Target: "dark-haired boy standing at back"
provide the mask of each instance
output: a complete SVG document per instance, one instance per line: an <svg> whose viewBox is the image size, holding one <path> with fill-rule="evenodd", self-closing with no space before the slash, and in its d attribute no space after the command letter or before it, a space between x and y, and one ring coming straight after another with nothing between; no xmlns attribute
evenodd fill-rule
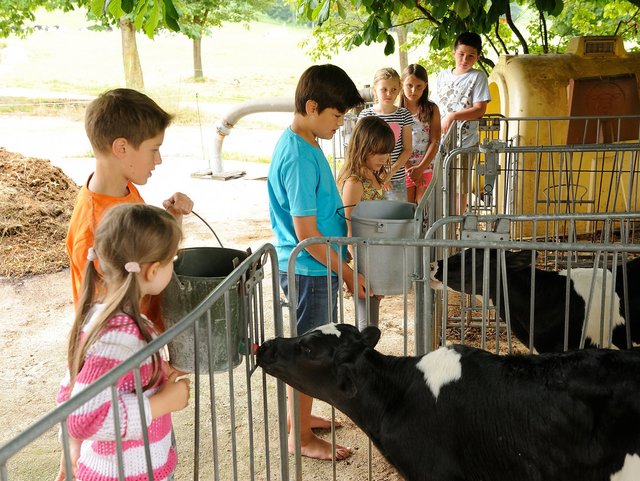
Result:
<svg viewBox="0 0 640 481"><path fill-rule="evenodd" d="M287 272L290 255L298 243L310 237L347 236L346 221L337 213L343 206L332 171L317 139L331 139L344 121L344 113L364 102L353 82L343 70L333 65L316 65L307 69L300 78L295 93L295 110L293 122L282 135L275 148L268 176L268 186L271 224L276 237L275 245L279 260L280 284L287 297L289 282ZM299 334L337 319L337 294L339 287L336 274L340 265L347 288L353 292L356 277L344 258L344 254L332 249L328 258L325 245L308 246L296 259L297 329ZM349 448L337 446L334 454L330 443L316 436L311 428L326 428L330 426L329 420L311 415L313 398L300 393L300 423L302 455L320 459L346 459L351 453ZM358 297L364 298L364 278L358 276ZM333 272L331 290L327 290L327 269ZM290 429L289 451L294 452L294 433ZM289 388L289 414L292 412L292 392ZM330 307L334 319L326 319Z"/></svg>
<svg viewBox="0 0 640 481"><path fill-rule="evenodd" d="M438 75L436 80L435 99L441 114L441 129L443 137L455 121L471 121L464 124L460 133L459 146L464 147L470 147L478 145L479 139L477 122L472 121L479 119L485 114L487 105L491 98L486 74L482 71L473 68L480 56L482 49L482 41L478 34L471 32L464 32L457 36L454 46L453 54L455 59L456 67L452 69L444 69ZM465 154L457 156L455 167L459 173L458 195L462 198L468 192L469 186L470 168L473 163L472 155ZM462 212L464 205L458 205L458 213Z"/></svg>

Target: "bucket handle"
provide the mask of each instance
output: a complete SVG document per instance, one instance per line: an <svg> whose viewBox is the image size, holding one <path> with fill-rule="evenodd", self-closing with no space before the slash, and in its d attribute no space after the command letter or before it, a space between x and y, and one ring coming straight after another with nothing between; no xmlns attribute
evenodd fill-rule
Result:
<svg viewBox="0 0 640 481"><path fill-rule="evenodd" d="M213 234L220 245L220 247L224 248L223 244L222 243L213 228L208 224L204 218L199 215L199 214L192 210L191 213L193 214L201 220L209 229Z"/></svg>
<svg viewBox="0 0 640 481"><path fill-rule="evenodd" d="M353 204L349 205L340 207L336 210L336 214L341 217L350 222L351 222L351 219L346 217L341 211L349 207L354 207L358 204Z"/></svg>
<svg viewBox="0 0 640 481"><path fill-rule="evenodd" d="M193 214L201 220L209 229L213 234L217 240L220 245L220 247L224 247L222 243L214 230L206 221L206 220L194 211L192 209L191 213Z"/></svg>

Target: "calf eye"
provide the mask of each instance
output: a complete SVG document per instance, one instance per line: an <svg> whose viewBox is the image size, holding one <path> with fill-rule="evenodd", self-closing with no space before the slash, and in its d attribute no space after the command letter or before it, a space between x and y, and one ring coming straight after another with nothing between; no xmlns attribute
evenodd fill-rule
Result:
<svg viewBox="0 0 640 481"><path fill-rule="evenodd" d="M297 348L300 353L308 357L312 355L311 354L312 352L310 347L306 345L298 344Z"/></svg>

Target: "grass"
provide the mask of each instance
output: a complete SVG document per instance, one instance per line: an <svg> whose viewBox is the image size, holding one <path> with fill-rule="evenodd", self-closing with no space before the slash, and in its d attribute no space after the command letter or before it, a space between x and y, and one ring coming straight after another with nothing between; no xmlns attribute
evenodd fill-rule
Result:
<svg viewBox="0 0 640 481"><path fill-rule="evenodd" d="M308 29L264 23L251 23L248 28L237 24L226 24L203 40L203 59L204 82L193 81L192 42L181 34L162 32L153 40L140 33L136 36L144 78L146 91L171 111L193 110L196 97L202 103L224 104L235 103L251 99L293 95L298 78L304 69L313 63L297 44L311 33ZM0 85L63 93L95 95L109 88L123 85L124 77L122 63L120 34L118 30L98 32L87 30L87 24L81 12L57 13L42 12L37 15L36 25L60 25L59 29L37 31L25 39L8 38L0 60ZM374 45L338 55L329 61L344 68L359 87L369 84L375 70L388 65L398 68L397 57L384 57L382 45Z"/></svg>
<svg viewBox="0 0 640 481"><path fill-rule="evenodd" d="M271 162L271 157L262 155L248 154L244 152L226 150L222 150L222 160L240 160L248 162L259 163L263 163L267 164Z"/></svg>
<svg viewBox="0 0 640 481"><path fill-rule="evenodd" d="M168 111L175 115L174 125L210 127L218 123L234 104L249 100L283 97L293 98L299 75L313 63L298 44L310 35L310 29L257 21L247 27L237 24L226 24L204 39L202 56L205 81L196 83L193 78L192 41L180 34L161 32L152 40L141 34L136 35L146 92ZM108 89L124 86L120 31L92 31L87 29L88 24L81 12L42 12L37 13L35 24L48 26L57 25L56 29L38 30L24 39L13 37L2 40L0 47L0 115L54 116L82 120L88 96L92 97ZM374 72L383 65L398 68L398 57L385 57L382 45L372 45L341 54L319 63L333 63L344 68L359 88L371 82ZM282 129L282 122L270 122L268 116L249 116L241 119L236 128L274 131ZM240 153L241 147L230 150L228 145L223 151L223 159L243 159L268 163L272 145L256 155L255 148ZM4 94L3 89L22 88L18 93Z"/></svg>

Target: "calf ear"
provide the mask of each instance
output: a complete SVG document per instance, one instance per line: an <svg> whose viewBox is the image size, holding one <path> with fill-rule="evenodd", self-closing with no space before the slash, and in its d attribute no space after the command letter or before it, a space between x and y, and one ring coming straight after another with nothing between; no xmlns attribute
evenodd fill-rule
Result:
<svg viewBox="0 0 640 481"><path fill-rule="evenodd" d="M361 333L362 337L362 341L364 342L366 346L373 348L376 346L380 338L381 332L377 327L373 326L369 326L363 329Z"/></svg>
<svg viewBox="0 0 640 481"><path fill-rule="evenodd" d="M353 398L357 393L357 387L355 383L355 377L349 364L343 364L338 367L336 379L337 381L337 386L341 393L347 398Z"/></svg>

